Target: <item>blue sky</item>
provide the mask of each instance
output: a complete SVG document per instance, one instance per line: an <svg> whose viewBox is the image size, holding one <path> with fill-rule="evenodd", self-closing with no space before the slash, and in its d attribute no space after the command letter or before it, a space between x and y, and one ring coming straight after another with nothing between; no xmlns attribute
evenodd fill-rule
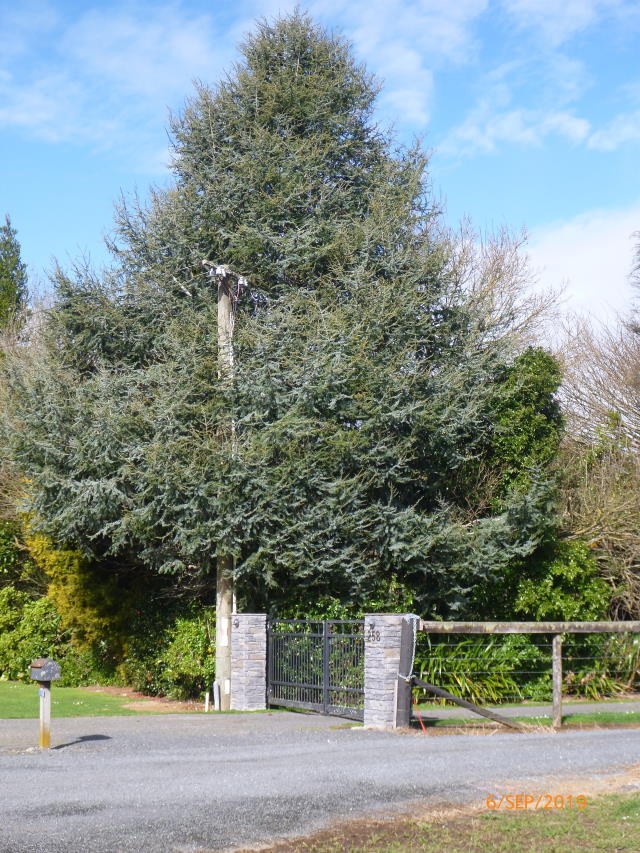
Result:
<svg viewBox="0 0 640 853"><path fill-rule="evenodd" d="M565 285L565 307L601 315L628 308L632 293L628 278L632 260L632 233L640 229L640 0L352 0L348 3L326 0L305 6L320 23L343 30L358 56L385 82L376 117L385 124L393 123L402 141L420 136L432 151L432 180L452 225L467 215L482 232L503 226L528 230L530 257L543 285ZM214 84L236 58L236 45L257 18L289 10L295 3L238 1L234 2L51 2L0 0L0 214L11 213L33 280L44 286L54 255L65 265L80 254L89 254L98 265L107 259L101 240L111 227L113 206L119 195L168 181L167 115L181 108L195 78Z"/></svg>

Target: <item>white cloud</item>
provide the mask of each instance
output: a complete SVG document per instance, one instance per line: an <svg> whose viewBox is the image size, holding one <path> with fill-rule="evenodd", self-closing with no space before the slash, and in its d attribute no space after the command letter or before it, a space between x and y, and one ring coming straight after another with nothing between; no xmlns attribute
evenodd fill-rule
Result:
<svg viewBox="0 0 640 853"><path fill-rule="evenodd" d="M475 23L488 7L490 0L414 0L410 3L405 0L354 0L349 4L336 0L319 0L311 5L311 12L321 20L336 22L347 32L357 54L386 83L380 106L400 123L418 127L426 125L429 120L433 87L433 69L442 65L467 63L477 54L478 46L474 32Z"/></svg>
<svg viewBox="0 0 640 853"><path fill-rule="evenodd" d="M166 100L183 91L194 77L218 75L222 63L229 58L231 50L217 32L210 17L202 16L191 18L179 14L175 8L158 6L148 15L126 11L117 12L92 10L86 13L78 22L67 29L62 40L62 50L75 66L103 81L123 93Z"/></svg>
<svg viewBox="0 0 640 853"><path fill-rule="evenodd" d="M561 136L573 143L582 142L588 135L590 128L589 122L566 111L550 111L519 109L500 111L494 111L493 105L485 101L481 101L464 122L451 131L438 149L446 154L467 155L479 152L490 153L496 151L499 144L504 142L528 146L540 146L549 135Z"/></svg>
<svg viewBox="0 0 640 853"><path fill-rule="evenodd" d="M539 270L541 287L557 289L564 284L564 307L567 312L587 313L598 319L609 320L617 313L625 313L629 309L633 292L629 281L634 255L633 233L640 230L640 201L625 209L588 211L566 221L555 222L532 231L529 243L529 253L533 267Z"/></svg>
<svg viewBox="0 0 640 853"><path fill-rule="evenodd" d="M624 16L636 0L573 0L509 0L502 0L503 7L521 29L534 29L539 31L547 43L557 46L579 32L596 23L604 14L611 13Z"/></svg>
<svg viewBox="0 0 640 853"><path fill-rule="evenodd" d="M627 142L640 141L640 110L617 116L609 124L592 134L588 140L588 148L604 151L613 151Z"/></svg>
<svg viewBox="0 0 640 853"><path fill-rule="evenodd" d="M236 44L217 31L210 16L191 16L172 5L150 7L139 5L88 10L75 19L60 20L52 15L42 17L41 26L47 29L46 50L41 50L41 31L36 27L27 34L24 17L16 16L4 22L10 27L8 42L16 38L21 50L0 56L0 125L21 127L33 135L51 142L70 141L119 150L136 163L146 161L150 172L157 170L157 137L167 120L167 106L178 107L191 90L191 81L196 78L215 79L234 54Z"/></svg>
<svg viewBox="0 0 640 853"><path fill-rule="evenodd" d="M0 55L0 64L4 64L28 51L34 39L44 40L55 27L59 19L59 14L49 3L38 0L23 0L19 3L5 3L0 5L0 33L2 33L2 51Z"/></svg>
<svg viewBox="0 0 640 853"><path fill-rule="evenodd" d="M100 111L93 113L87 103L87 94L83 86L68 74L56 71L43 75L25 84L18 85L7 72L0 74L0 124L19 126L48 141L57 142L68 139L95 140L110 138L118 127L114 117Z"/></svg>
<svg viewBox="0 0 640 853"><path fill-rule="evenodd" d="M551 133L556 133L575 143L583 141L587 136L590 129L590 125L588 121L566 112L553 112L543 117L539 125L539 130L541 137Z"/></svg>
<svg viewBox="0 0 640 853"><path fill-rule="evenodd" d="M578 99L588 84L588 76L582 63L564 56L560 53L554 52L544 56L536 55L535 59L516 59L498 66L479 78L476 88L481 94L463 121L448 131L438 147L442 153L452 156L468 156L473 154L495 152L502 143L533 147L540 146L550 136L561 137L573 144L583 143L592 128L586 119L575 114L572 103Z"/></svg>
<svg viewBox="0 0 640 853"><path fill-rule="evenodd" d="M378 73L391 83L383 90L381 97L381 108L389 107L391 114L400 117L400 121L420 126L428 123L433 87L433 73L422 65L422 58L417 51L397 41L387 44L376 53L376 61Z"/></svg>

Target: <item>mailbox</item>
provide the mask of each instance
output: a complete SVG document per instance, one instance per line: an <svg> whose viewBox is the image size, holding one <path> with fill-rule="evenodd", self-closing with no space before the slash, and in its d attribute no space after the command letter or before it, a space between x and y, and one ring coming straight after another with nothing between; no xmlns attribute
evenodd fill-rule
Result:
<svg viewBox="0 0 640 853"><path fill-rule="evenodd" d="M42 682L48 682L61 679L61 673L60 665L51 658L40 658L33 661L30 666L30 675L31 679Z"/></svg>

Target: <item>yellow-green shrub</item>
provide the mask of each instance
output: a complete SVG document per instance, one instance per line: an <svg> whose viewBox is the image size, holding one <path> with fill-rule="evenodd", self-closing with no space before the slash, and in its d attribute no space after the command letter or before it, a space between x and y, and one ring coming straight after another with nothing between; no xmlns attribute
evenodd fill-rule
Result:
<svg viewBox="0 0 640 853"><path fill-rule="evenodd" d="M129 599L119 587L117 579L107 567L88 561L79 551L63 548L56 548L48 537L40 534L27 534L24 541L29 554L34 563L42 569L49 580L47 596L53 603L60 617L62 625L72 631L76 644L81 648L88 648L98 644L115 657L122 655L125 649L132 611Z"/></svg>

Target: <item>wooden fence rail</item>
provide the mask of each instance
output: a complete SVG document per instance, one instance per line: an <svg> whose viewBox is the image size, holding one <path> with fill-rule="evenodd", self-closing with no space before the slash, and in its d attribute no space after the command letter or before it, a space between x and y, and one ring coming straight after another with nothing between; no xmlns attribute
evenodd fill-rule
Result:
<svg viewBox="0 0 640 853"><path fill-rule="evenodd" d="M588 622L452 622L420 620L419 630L424 632L431 633L451 634L455 633L476 634L512 634L516 633L537 634L588 633L613 633L640 632L640 621L610 621Z"/></svg>

